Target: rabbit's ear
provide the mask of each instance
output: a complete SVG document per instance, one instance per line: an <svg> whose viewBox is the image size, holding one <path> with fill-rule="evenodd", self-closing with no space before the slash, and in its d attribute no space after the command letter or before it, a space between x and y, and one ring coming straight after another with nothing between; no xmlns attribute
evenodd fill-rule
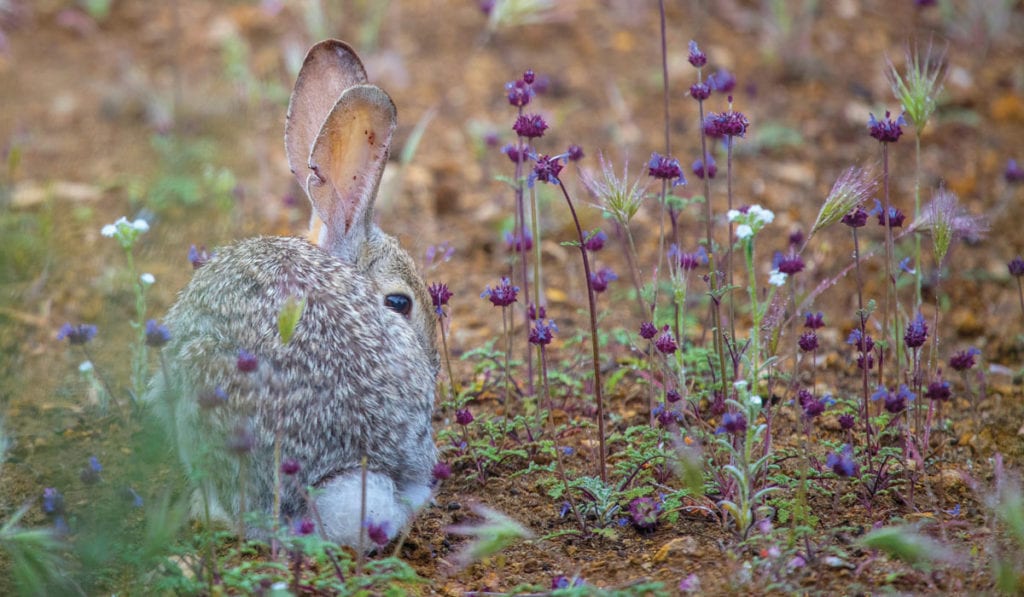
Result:
<svg viewBox="0 0 1024 597"><path fill-rule="evenodd" d="M308 166L311 149L322 126L342 92L350 87L367 83L367 77L362 63L352 48L346 43L336 40L324 40L315 45L308 51L298 75L289 103L285 131L285 145L290 168L301 186L305 188L309 171Z"/></svg>
<svg viewBox="0 0 1024 597"><path fill-rule="evenodd" d="M325 223L320 236L320 245L330 253L353 262L373 224L373 206L378 187L388 156L397 117L395 105L384 91L374 85L358 85L345 90L327 117L314 143L309 159L310 172L306 188L316 214Z"/></svg>

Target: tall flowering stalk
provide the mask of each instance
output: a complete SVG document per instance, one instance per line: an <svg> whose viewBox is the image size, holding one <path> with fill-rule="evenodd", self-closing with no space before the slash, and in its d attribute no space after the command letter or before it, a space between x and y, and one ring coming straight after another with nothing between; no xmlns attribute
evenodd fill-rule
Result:
<svg viewBox="0 0 1024 597"><path fill-rule="evenodd" d="M703 81L703 69L707 62L707 56L692 39L689 43L688 61L697 71L697 82L690 87L690 96L698 102L698 128L700 135L702 169L705 175L701 177L704 183L705 227L705 239L709 262L708 282L710 286L712 326L715 352L718 359L720 375L720 391L722 396L727 395L727 371L725 357L725 345L724 330L722 325L720 305L721 293L719 286L718 271L713 232L713 215L711 205L711 190L710 181L713 176L711 169L712 160L708 151L708 135L705 130L704 101L710 97L711 91L710 86Z"/></svg>
<svg viewBox="0 0 1024 597"><path fill-rule="evenodd" d="M137 219L132 222L123 217L112 224L105 225L101 230L102 235L116 240L123 250L127 264L127 268L133 280L133 289L135 297L136 319L130 323L136 333L136 341L132 347L132 401L140 399L144 392L148 376L147 367L147 351L145 323L146 319L146 291L155 281L154 277L147 273L139 275L135 268L133 250L138 237L149 230L149 225L145 220Z"/></svg>
<svg viewBox="0 0 1024 597"><path fill-rule="evenodd" d="M514 315L510 313L509 306L516 302L520 290L518 286L513 286L509 278L502 278L494 288L487 286L480 296L488 300L495 306L501 308L502 315L503 333L506 341L504 362L505 376L505 399L507 407L511 405L511 374L509 362L512 345L512 336L509 327Z"/></svg>
<svg viewBox="0 0 1024 597"><path fill-rule="evenodd" d="M938 95L942 92L946 71L944 63L945 49L933 53L933 48L930 42L927 49L922 52L917 47L912 51L908 48L905 53L906 71L902 76L890 59L886 59L887 68L886 73L894 95L901 104L906 117L914 127L915 139L915 161L914 220L921 216L921 137L924 129L935 109ZM921 238L915 235L915 307L919 309L922 302Z"/></svg>
<svg viewBox="0 0 1024 597"><path fill-rule="evenodd" d="M562 161L567 155L554 156L542 155L537 158L530 181L538 181L556 185L559 187L570 211L577 233L577 245L581 254L587 288L594 380L594 394L598 418L599 474L602 482L607 482L605 417L603 399L603 392L600 367L600 358L595 291L593 285L593 277L586 244L587 239L568 191L558 176L564 166Z"/></svg>
<svg viewBox="0 0 1024 597"><path fill-rule="evenodd" d="M757 284L755 272L755 235L774 219L774 213L757 205L753 205L745 212L730 210L727 215L730 222L735 225L738 243L742 245L746 264L748 289L753 321L753 325L750 334L750 369L748 373L748 382L753 391L757 391L760 369L760 337L763 318L774 294L774 287L785 285L787 274L774 270L769 280L772 289L767 297L763 308L759 305Z"/></svg>
<svg viewBox="0 0 1024 597"><path fill-rule="evenodd" d="M883 170L882 176L883 186L883 202L879 219L885 230L885 253L886 291L883 312L883 336L888 343L890 339L895 342L898 336L889 326L890 312L894 319L894 329L899 329L898 311L895 307L894 298L896 280L894 275L893 258L893 211L890 206L889 177L889 145L896 142L902 134L902 127L907 124L902 114L893 119L887 110L883 119L878 121L873 114L869 114L868 128L870 136L878 140L881 146ZM896 341L896 378L899 379L900 354L900 345Z"/></svg>
<svg viewBox="0 0 1024 597"><path fill-rule="evenodd" d="M457 393L455 386L456 382L451 367L449 351L447 345L445 319L449 316L444 308L448 303L453 294L448 288L447 284L434 282L428 287L440 331L442 342L442 349L449 380L449 387L452 401L455 402ZM506 387L506 399L508 399Z"/></svg>

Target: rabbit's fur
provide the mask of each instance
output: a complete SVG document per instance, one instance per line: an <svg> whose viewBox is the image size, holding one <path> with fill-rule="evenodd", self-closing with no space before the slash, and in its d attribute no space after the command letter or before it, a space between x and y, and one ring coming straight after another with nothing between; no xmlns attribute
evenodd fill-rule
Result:
<svg viewBox="0 0 1024 597"><path fill-rule="evenodd" d="M236 517L243 498L239 488L244 479L245 511L273 512L276 442L282 459L295 458L302 467L295 480L282 475L280 514L288 520L318 516L329 539L355 547L359 541L364 485L368 523L384 524L392 538L429 498L432 468L436 460L431 424L438 357L431 299L411 257L373 223L373 203L395 126L395 107L384 92L365 83L365 74L355 53L343 42L328 40L311 48L295 85L286 126L286 146L291 168L313 202L315 216L323 220L319 246L298 238L263 237L244 240L218 250L212 259L197 270L164 321L173 336L163 355L166 367L155 379L147 398L165 420L187 471L198 482L196 515L208 508L221 517ZM300 319L288 344L280 338L278 320L284 305L305 300ZM385 305L385 297L397 294L412 299L411 312L403 315ZM243 373L237 365L240 349L258 358L257 370ZM241 436L251 438L252 449L239 455L224 447ZM307 486L315 487L316 512L310 512L303 492ZM213 396L218 389L228 398L221 406ZM365 483L361 462L366 461Z"/></svg>

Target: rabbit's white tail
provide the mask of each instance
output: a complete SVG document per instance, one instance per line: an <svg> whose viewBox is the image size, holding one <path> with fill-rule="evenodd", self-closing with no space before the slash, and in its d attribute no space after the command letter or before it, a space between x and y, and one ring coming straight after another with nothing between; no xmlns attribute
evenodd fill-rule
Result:
<svg viewBox="0 0 1024 597"><path fill-rule="evenodd" d="M375 525L384 529L389 540L394 538L416 512L430 499L431 491L427 485L412 486L399 491L391 477L372 471L366 473L366 520L361 523L360 518L362 495L362 474L358 470L335 478L322 487L316 499L316 506L327 537L340 544L357 548L362 525ZM368 538L363 546L369 548L374 545Z"/></svg>

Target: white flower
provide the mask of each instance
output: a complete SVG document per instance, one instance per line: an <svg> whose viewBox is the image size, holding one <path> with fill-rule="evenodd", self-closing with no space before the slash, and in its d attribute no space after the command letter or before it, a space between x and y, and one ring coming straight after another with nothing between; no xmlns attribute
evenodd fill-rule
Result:
<svg viewBox="0 0 1024 597"><path fill-rule="evenodd" d="M140 275L140 281L145 285L149 286L155 283L155 277L150 273L144 273Z"/></svg>
<svg viewBox="0 0 1024 597"><path fill-rule="evenodd" d="M78 368L80 372L84 374L93 370L93 365L90 360L86 360L81 363Z"/></svg>
<svg viewBox="0 0 1024 597"><path fill-rule="evenodd" d="M735 389L739 392L741 392L745 389L747 385L747 381L745 380L736 380L733 384Z"/></svg>
<svg viewBox="0 0 1024 597"><path fill-rule="evenodd" d="M771 211L766 209L759 205L754 205L749 208L748 213L765 225L774 221L774 213Z"/></svg>
<svg viewBox="0 0 1024 597"><path fill-rule="evenodd" d="M736 229L735 233L738 239L745 239L753 235L753 230L750 225L744 224L740 224Z"/></svg>
<svg viewBox="0 0 1024 597"><path fill-rule="evenodd" d="M750 403L759 407L763 405L761 397L757 395L753 395L751 396L750 397Z"/></svg>
<svg viewBox="0 0 1024 597"><path fill-rule="evenodd" d="M732 222L742 215L738 210L734 209L730 209L727 213L728 221Z"/></svg>
<svg viewBox="0 0 1024 597"><path fill-rule="evenodd" d="M101 234L106 237L112 237L116 234L117 230L116 225L112 224L106 224L101 230Z"/></svg>
<svg viewBox="0 0 1024 597"><path fill-rule="evenodd" d="M775 286L779 287L783 286L786 282L787 274L776 269L771 271L769 279L769 283Z"/></svg>
<svg viewBox="0 0 1024 597"><path fill-rule="evenodd" d="M131 223L132 228L141 233L149 230L149 223L142 219L137 219Z"/></svg>

